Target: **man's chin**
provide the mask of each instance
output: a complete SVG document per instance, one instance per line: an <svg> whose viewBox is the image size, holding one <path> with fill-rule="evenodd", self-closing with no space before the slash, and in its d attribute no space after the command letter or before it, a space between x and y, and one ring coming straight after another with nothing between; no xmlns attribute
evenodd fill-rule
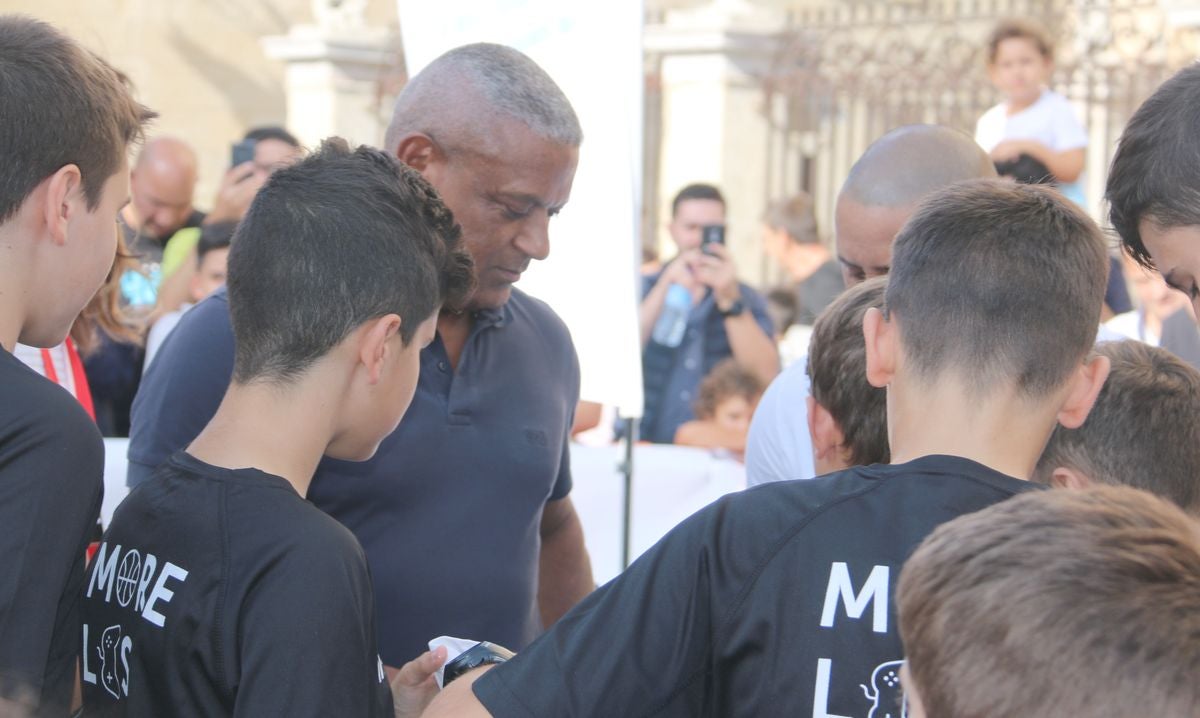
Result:
<svg viewBox="0 0 1200 718"><path fill-rule="evenodd" d="M498 308L507 303L511 296L513 284L503 284L477 288L467 303L467 308L471 311Z"/></svg>

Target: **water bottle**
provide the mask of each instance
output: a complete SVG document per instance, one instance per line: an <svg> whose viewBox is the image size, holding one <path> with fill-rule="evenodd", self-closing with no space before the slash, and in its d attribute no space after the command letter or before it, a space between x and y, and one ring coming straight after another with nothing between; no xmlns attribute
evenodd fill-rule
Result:
<svg viewBox="0 0 1200 718"><path fill-rule="evenodd" d="M687 326L688 317L691 307L691 292L684 286L677 284L671 284L668 289L662 310L652 332L652 341L667 347L678 347L682 342Z"/></svg>

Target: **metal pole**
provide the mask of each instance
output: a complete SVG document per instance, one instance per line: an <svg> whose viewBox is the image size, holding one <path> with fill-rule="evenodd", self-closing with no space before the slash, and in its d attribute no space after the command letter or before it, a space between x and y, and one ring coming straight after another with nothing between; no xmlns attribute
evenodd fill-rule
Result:
<svg viewBox="0 0 1200 718"><path fill-rule="evenodd" d="M624 492L622 546L622 570L628 567L631 561L632 502L633 480L633 449L637 439L638 421L636 417L631 417L626 419L624 435L625 446L624 457L618 467L623 475L624 483Z"/></svg>

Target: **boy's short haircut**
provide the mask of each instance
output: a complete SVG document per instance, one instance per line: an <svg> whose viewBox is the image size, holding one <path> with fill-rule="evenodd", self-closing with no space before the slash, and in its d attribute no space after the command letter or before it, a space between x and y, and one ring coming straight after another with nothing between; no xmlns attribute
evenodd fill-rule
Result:
<svg viewBox="0 0 1200 718"><path fill-rule="evenodd" d="M974 180L954 185L927 198L896 237L884 311L898 323L903 350L915 375L927 383L937 381L945 371L957 371L978 397L1002 386L1014 386L1026 397L1035 398L1057 390L1090 351L1096 338L1107 280L1108 259L1101 231L1082 210L1046 186L1021 185L1001 180Z"/></svg>
<svg viewBox="0 0 1200 718"><path fill-rule="evenodd" d="M1099 483L1134 486L1171 500L1190 513L1200 513L1200 372L1165 350L1132 340L1099 343L1095 352L1110 359L1111 370L1086 421L1077 430L1056 427L1033 475L1039 483L1049 484L1054 470L1059 467L1073 468Z"/></svg>
<svg viewBox="0 0 1200 718"><path fill-rule="evenodd" d="M727 205L722 194L718 188L712 185L700 183L687 185L677 193L672 202L672 217L677 216L679 207L683 202L691 200L707 200L719 202L723 207Z"/></svg>
<svg viewBox="0 0 1200 718"><path fill-rule="evenodd" d="M850 452L850 465L867 465L890 462L890 450L887 431L886 390L872 386L866 379L866 356L863 332L863 318L869 308L882 308L888 278L876 277L850 288L837 297L817 318L810 341L807 367L813 399L827 410L842 431L845 448Z"/></svg>
<svg viewBox="0 0 1200 718"><path fill-rule="evenodd" d="M1043 27L1030 21L1022 19L1011 18L1000 21L989 35L987 43L987 56L989 64L995 62L1000 44L1004 41L1010 39L1026 39L1033 43L1040 54L1047 60L1053 60L1054 48L1048 34Z"/></svg>
<svg viewBox="0 0 1200 718"><path fill-rule="evenodd" d="M105 182L118 171L130 143L140 138L144 124L156 115L132 98L126 77L93 53L47 23L19 15L0 15L0 154L4 164L0 176L0 223L8 221L41 182L67 164L79 167L84 195L90 210L97 208Z"/></svg>
<svg viewBox="0 0 1200 718"><path fill-rule="evenodd" d="M202 265L205 257L208 253L217 250L229 248L234 234L238 225L237 221L222 221L203 225L196 247L197 255L197 266Z"/></svg>
<svg viewBox="0 0 1200 718"><path fill-rule="evenodd" d="M473 286L471 258L461 248L460 229L432 186L416 172L380 150L362 146L354 150L341 138L325 139L318 151L294 165L275 172L255 198L235 233L228 264L228 293L236 349L233 380L242 384L257 381L284 383L293 379L365 322L393 312L401 317L400 336L407 346L420 324L443 304L458 307Z"/></svg>
<svg viewBox="0 0 1200 718"><path fill-rule="evenodd" d="M752 373L741 366L733 359L727 359L716 364L700 383L694 409L696 417L703 420L712 418L719 404L727 398L741 396L751 404L763 393L764 388L760 380Z"/></svg>
<svg viewBox="0 0 1200 718"><path fill-rule="evenodd" d="M1033 491L941 525L916 551L901 572L897 593L900 628L911 679L928 716L986 716L997 718L1036 716L1191 716L1200 702L1200 593L1200 529L1177 506L1134 488L1100 486L1080 491Z"/></svg>
<svg viewBox="0 0 1200 718"><path fill-rule="evenodd" d="M1109 204L1109 220L1120 237L1124 250L1143 267L1154 269L1153 262L1141 239L1139 225L1144 218L1164 229L1200 225L1200 141L1200 115L1195 111L1200 104L1200 65L1193 64L1177 73L1158 88L1136 111L1123 131L1111 164L1104 197Z"/></svg>
<svg viewBox="0 0 1200 718"><path fill-rule="evenodd" d="M812 197L806 193L800 192L788 199L776 201L769 206L764 214L763 222L772 229L784 231L792 242L799 244L815 244L820 242L814 210L814 203Z"/></svg>

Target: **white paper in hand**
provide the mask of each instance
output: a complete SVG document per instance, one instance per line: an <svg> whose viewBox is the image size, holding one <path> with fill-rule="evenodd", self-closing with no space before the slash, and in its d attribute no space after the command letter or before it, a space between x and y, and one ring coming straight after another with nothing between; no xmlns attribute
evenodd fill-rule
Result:
<svg viewBox="0 0 1200 718"><path fill-rule="evenodd" d="M436 671L435 676L439 689L443 688L444 669L446 665L463 653L480 643L479 641L446 636L440 636L429 641L428 645L431 651L440 646L445 646L447 650L447 656L442 666Z"/></svg>

